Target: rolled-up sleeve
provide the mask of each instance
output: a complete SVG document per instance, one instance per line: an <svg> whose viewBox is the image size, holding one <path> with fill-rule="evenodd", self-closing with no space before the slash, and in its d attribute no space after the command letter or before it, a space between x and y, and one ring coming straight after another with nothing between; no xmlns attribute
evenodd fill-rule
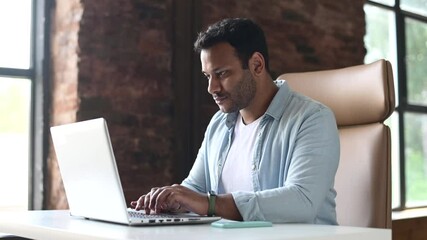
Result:
<svg viewBox="0 0 427 240"><path fill-rule="evenodd" d="M204 147L205 149L205 144L206 138L202 143L201 147L199 150L198 155L189 174L186 179L183 180L182 185L193 190L201 193L205 193L207 192L208 178L206 175L207 174L206 167L205 154Z"/></svg>

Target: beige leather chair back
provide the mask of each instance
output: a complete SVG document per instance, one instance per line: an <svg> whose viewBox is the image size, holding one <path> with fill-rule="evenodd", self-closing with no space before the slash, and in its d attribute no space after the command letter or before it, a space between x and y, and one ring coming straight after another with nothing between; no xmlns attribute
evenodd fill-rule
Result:
<svg viewBox="0 0 427 240"><path fill-rule="evenodd" d="M390 63L384 60L380 60L370 64L355 66L341 69L311 72L283 74L277 78L286 80L292 89L327 105L334 112L339 130L341 148L340 161L335 181L335 188L337 192L337 217L339 225L382 228L391 228L391 148L390 129L382 123L391 115L395 108L393 76Z"/></svg>

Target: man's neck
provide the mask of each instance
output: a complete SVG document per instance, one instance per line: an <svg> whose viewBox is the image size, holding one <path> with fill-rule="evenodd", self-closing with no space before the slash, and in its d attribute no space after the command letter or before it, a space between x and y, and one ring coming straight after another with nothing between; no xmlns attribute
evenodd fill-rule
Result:
<svg viewBox="0 0 427 240"><path fill-rule="evenodd" d="M263 82L257 86L257 91L254 97L249 106L239 111L242 116L243 121L246 125L251 123L263 115L266 111L272 100L276 94L278 90L278 88L270 77L262 80Z"/></svg>

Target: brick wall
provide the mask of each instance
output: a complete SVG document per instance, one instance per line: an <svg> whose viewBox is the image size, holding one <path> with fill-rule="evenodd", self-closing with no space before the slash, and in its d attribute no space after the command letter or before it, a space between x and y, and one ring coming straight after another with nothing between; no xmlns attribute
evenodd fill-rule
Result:
<svg viewBox="0 0 427 240"><path fill-rule="evenodd" d="M83 2L85 9L80 26L79 39L80 52L79 71L79 87L78 92L81 103L77 115L78 120L102 117L107 119L120 175L125 186L125 195L129 198L136 198L143 191L147 191L152 186L171 184L173 179L172 164L173 159L172 132L172 108L173 96L172 92L171 63L172 54L171 41L171 1L142 1L116 0L103 4L98 1L88 0Z"/></svg>
<svg viewBox="0 0 427 240"><path fill-rule="evenodd" d="M102 117L107 119L119 170L127 199L132 199L153 186L171 184L173 176L172 168L173 154L171 121L172 117L171 46L171 1L134 1L126 0L96 1L89 0L85 1L56 1L53 37L53 92L52 125ZM51 154L48 162L50 175L48 179L47 208L68 208L54 154Z"/></svg>
<svg viewBox="0 0 427 240"><path fill-rule="evenodd" d="M79 99L77 91L78 87L78 34L83 8L78 0L70 0L68 1L57 1L55 10L52 17L53 18L51 43L52 69L51 75L53 80L52 83L51 125L57 125L76 121L76 113L79 106ZM63 209L68 207L62 184L61 178L53 149L50 147L49 157L47 161L47 166L48 172L45 178L46 189L45 194L45 204L47 209Z"/></svg>
<svg viewBox="0 0 427 240"><path fill-rule="evenodd" d="M107 119L119 169L127 200L133 199L154 186L170 184L176 181L176 166L181 163L174 150L174 142L179 136L174 135L175 118L174 105L174 88L178 87L174 77L173 54L178 46L174 46L174 8L185 0L110 0L104 1L82 0L57 1L53 12L52 41L52 125L88 119L102 116ZM365 26L362 0L283 0L247 1L231 0L201 0L194 6L202 28L224 17L251 17L264 28L270 48L271 68L274 73L327 69L361 64L365 53L363 38ZM46 209L68 208L53 150L48 160L49 171L47 176ZM191 110L201 117L189 127L205 126L216 106L206 94L206 85L190 91L199 91L205 94L197 108ZM198 148L200 141L194 141L194 148Z"/></svg>

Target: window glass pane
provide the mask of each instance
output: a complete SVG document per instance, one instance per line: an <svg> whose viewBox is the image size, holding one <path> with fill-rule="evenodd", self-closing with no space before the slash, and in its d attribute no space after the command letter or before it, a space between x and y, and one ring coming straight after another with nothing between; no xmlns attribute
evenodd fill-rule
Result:
<svg viewBox="0 0 427 240"><path fill-rule="evenodd" d="M364 8L366 20L366 34L364 40L367 51L364 61L366 63L370 63L380 59L387 59L392 63L394 79L396 104L398 103L397 86L397 64L396 41L395 18L394 12L367 4L365 4Z"/></svg>
<svg viewBox="0 0 427 240"><path fill-rule="evenodd" d="M390 6L394 6L395 2L395 0L372 0L372 2L375 2Z"/></svg>
<svg viewBox="0 0 427 240"><path fill-rule="evenodd" d="M405 165L406 183L406 187L407 191L406 196L407 201L406 206L409 207L423 206L427 205L427 138L424 136L427 136L427 114L405 113L404 117L405 119L405 153L406 161Z"/></svg>
<svg viewBox="0 0 427 240"><path fill-rule="evenodd" d="M427 105L427 35L427 23L423 23L416 20L410 19L405 19L406 33L406 50L407 54L406 58L407 70L407 78L408 100L409 103L419 105Z"/></svg>
<svg viewBox="0 0 427 240"><path fill-rule="evenodd" d="M422 15L427 16L427 0L400 0L400 6L403 10L415 13Z"/></svg>
<svg viewBox="0 0 427 240"><path fill-rule="evenodd" d="M31 0L0 0L0 31L1 35L0 40L0 67L13 68L27 69L30 67L31 23Z"/></svg>
<svg viewBox="0 0 427 240"><path fill-rule="evenodd" d="M392 208L396 208L400 206L400 165L399 161L400 157L399 144L399 127L398 120L399 112L394 112L384 123L390 127L391 133L391 151L392 171L391 175L392 187Z"/></svg>
<svg viewBox="0 0 427 240"><path fill-rule="evenodd" d="M0 210L17 209L28 209L28 185L29 137L30 115L31 83L30 79L4 78L0 77L0 144L1 148L0 155Z"/></svg>

